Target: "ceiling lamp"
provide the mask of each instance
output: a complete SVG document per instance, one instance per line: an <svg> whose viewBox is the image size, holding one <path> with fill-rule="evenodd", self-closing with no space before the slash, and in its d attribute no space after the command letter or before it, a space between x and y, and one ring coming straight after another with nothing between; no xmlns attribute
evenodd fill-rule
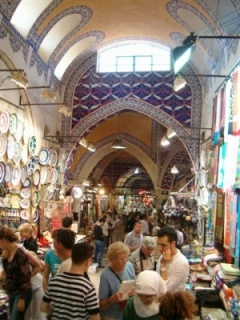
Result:
<svg viewBox="0 0 240 320"><path fill-rule="evenodd" d="M137 167L134 172L134 174L139 174L139 168Z"/></svg>
<svg viewBox="0 0 240 320"><path fill-rule="evenodd" d="M79 142L80 145L86 148L88 147L88 143L86 139L84 138L82 138Z"/></svg>
<svg viewBox="0 0 240 320"><path fill-rule="evenodd" d="M71 109L70 108L65 106L64 104L59 110L60 114L61 113L65 116L70 117L71 115Z"/></svg>
<svg viewBox="0 0 240 320"><path fill-rule="evenodd" d="M116 149L125 149L126 147L126 146L123 140L121 139L115 139L115 140L112 145L111 148Z"/></svg>
<svg viewBox="0 0 240 320"><path fill-rule="evenodd" d="M89 143L87 147L87 149L91 152L95 152L96 150L96 146L91 143Z"/></svg>
<svg viewBox="0 0 240 320"><path fill-rule="evenodd" d="M17 84L18 86L22 88L27 89L28 85L28 80L25 72L23 71L17 71L13 72L13 73L11 77L11 80Z"/></svg>
<svg viewBox="0 0 240 320"><path fill-rule="evenodd" d="M56 92L51 89L45 89L47 88L43 89L41 93L41 97L42 97L47 101L54 102L56 99Z"/></svg>
<svg viewBox="0 0 240 320"><path fill-rule="evenodd" d="M221 36L223 35L217 36L196 36L192 31L189 36L183 41L183 45L175 48L172 53L173 66L174 72L175 74L179 72L182 68L189 60L191 56L192 52L192 50L195 44L197 39L240 39L240 36Z"/></svg>
<svg viewBox="0 0 240 320"><path fill-rule="evenodd" d="M83 185L84 186L88 186L89 188L90 184L90 181L88 180L83 180L82 186Z"/></svg>
<svg viewBox="0 0 240 320"><path fill-rule="evenodd" d="M173 89L175 92L179 91L183 88L184 88L187 83L186 79L181 76L177 76L174 81L173 88Z"/></svg>
<svg viewBox="0 0 240 320"><path fill-rule="evenodd" d="M160 141L161 146L165 146L164 147L169 145L170 143L169 139L164 135L161 140L161 143Z"/></svg>
<svg viewBox="0 0 240 320"><path fill-rule="evenodd" d="M176 75L189 60L191 56L192 52L192 44L190 45L186 45L178 47L173 50L172 54L173 66L174 72Z"/></svg>
<svg viewBox="0 0 240 320"><path fill-rule="evenodd" d="M167 130L167 134L166 134L168 139L170 139L175 136L176 136L176 132L171 128L168 128Z"/></svg>
<svg viewBox="0 0 240 320"><path fill-rule="evenodd" d="M171 169L171 173L174 174L178 174L179 172L178 168L177 168L175 164Z"/></svg>

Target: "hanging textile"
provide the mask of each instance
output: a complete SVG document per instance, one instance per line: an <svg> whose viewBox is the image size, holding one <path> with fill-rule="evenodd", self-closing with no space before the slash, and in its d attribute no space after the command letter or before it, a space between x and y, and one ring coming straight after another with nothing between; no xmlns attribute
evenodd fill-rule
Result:
<svg viewBox="0 0 240 320"><path fill-rule="evenodd" d="M231 256L233 256L234 258L235 252L236 242L236 238L237 220L237 195L232 189L231 193L230 198L230 232L229 247Z"/></svg>
<svg viewBox="0 0 240 320"><path fill-rule="evenodd" d="M238 268L240 268L240 194L238 194L237 199L237 226L236 243L235 258L234 265Z"/></svg>
<svg viewBox="0 0 240 320"><path fill-rule="evenodd" d="M218 144L219 139L220 135L220 123L221 105L221 92L219 92L217 96L214 100L214 108L216 109L215 120L215 128L213 137L213 141L215 145Z"/></svg>
<svg viewBox="0 0 240 320"><path fill-rule="evenodd" d="M237 156L236 171L235 177L234 188L240 188L240 136L238 136L238 151Z"/></svg>
<svg viewBox="0 0 240 320"><path fill-rule="evenodd" d="M232 116L230 113L231 119L230 117L229 125L230 133L234 135L240 135L240 68L234 72L233 77L232 104Z"/></svg>
<svg viewBox="0 0 240 320"><path fill-rule="evenodd" d="M223 244L224 240L224 222L225 204L225 194L222 190L218 189L217 190L217 207L215 225L215 241L220 244Z"/></svg>
<svg viewBox="0 0 240 320"><path fill-rule="evenodd" d="M218 166L219 152L219 146L218 144L214 146L213 156L212 161L212 178L211 176L212 180L211 183L212 185L216 185L217 179Z"/></svg>
<svg viewBox="0 0 240 320"><path fill-rule="evenodd" d="M227 145L228 144L224 143L220 146L219 151L219 158L217 180L217 184L218 188L224 188L224 181L225 165L226 153L227 149Z"/></svg>

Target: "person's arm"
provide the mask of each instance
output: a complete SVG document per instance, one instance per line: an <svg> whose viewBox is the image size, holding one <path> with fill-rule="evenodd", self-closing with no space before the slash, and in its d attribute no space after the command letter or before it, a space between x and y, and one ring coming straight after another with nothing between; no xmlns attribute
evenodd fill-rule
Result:
<svg viewBox="0 0 240 320"><path fill-rule="evenodd" d="M44 291L46 291L48 286L48 284L50 273L50 267L48 263L46 262L45 262L43 274L43 287Z"/></svg>
<svg viewBox="0 0 240 320"><path fill-rule="evenodd" d="M131 235L130 233L126 235L124 241L124 242L129 248L130 252L132 252L136 250L139 246L131 246Z"/></svg>
<svg viewBox="0 0 240 320"><path fill-rule="evenodd" d="M89 320L100 320L100 315L98 314L94 314L96 315L89 315Z"/></svg>
<svg viewBox="0 0 240 320"><path fill-rule="evenodd" d="M41 311L47 314L47 315L51 315L52 313L52 306L51 302L49 302L41 301L40 306L40 311Z"/></svg>
<svg viewBox="0 0 240 320"><path fill-rule="evenodd" d="M39 272L43 270L43 265L40 260L36 257L28 250L24 248L23 249L24 251L27 256L28 262L32 267L31 277L32 275L32 277L36 275Z"/></svg>
<svg viewBox="0 0 240 320"><path fill-rule="evenodd" d="M118 292L103 300L100 300L100 308L103 309L108 309L111 305L115 303L119 303L120 302L122 298L122 293L120 292Z"/></svg>

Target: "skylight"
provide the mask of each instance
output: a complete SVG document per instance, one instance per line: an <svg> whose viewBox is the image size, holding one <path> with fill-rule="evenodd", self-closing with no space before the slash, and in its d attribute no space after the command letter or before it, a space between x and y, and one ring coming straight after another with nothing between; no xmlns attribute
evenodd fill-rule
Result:
<svg viewBox="0 0 240 320"><path fill-rule="evenodd" d="M132 72L165 71L169 71L171 68L171 59L170 48L152 42L148 42L136 41L132 42L128 41L129 42L122 42L117 45L105 47L98 51L97 72Z"/></svg>

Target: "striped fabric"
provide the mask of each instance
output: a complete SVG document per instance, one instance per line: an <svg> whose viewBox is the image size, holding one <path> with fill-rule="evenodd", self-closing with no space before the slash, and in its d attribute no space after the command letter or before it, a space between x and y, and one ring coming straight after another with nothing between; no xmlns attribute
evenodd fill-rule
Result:
<svg viewBox="0 0 240 320"><path fill-rule="evenodd" d="M97 295L95 288L92 283L81 275L65 272L57 275L50 281L48 289L43 298L43 301L48 303L52 301L53 309L52 320L62 319L66 320L70 320L74 319L79 320L89 319L89 314L95 314L99 313L99 303Z"/></svg>

